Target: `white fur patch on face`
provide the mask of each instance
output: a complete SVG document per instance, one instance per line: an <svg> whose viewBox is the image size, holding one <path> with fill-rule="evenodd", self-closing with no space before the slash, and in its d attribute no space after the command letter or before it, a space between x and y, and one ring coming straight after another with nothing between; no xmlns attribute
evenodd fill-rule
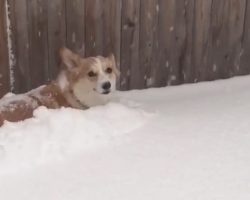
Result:
<svg viewBox="0 0 250 200"><path fill-rule="evenodd" d="M89 107L100 105L102 105L108 102L111 96L110 94L108 95L103 95L93 90L90 83L84 79L82 79L73 86L73 90L74 94L81 103Z"/></svg>
<svg viewBox="0 0 250 200"><path fill-rule="evenodd" d="M61 90L64 91L69 85L69 83L66 75L65 72L61 72L58 77L58 84Z"/></svg>
<svg viewBox="0 0 250 200"><path fill-rule="evenodd" d="M109 88L109 92L111 92L115 90L116 81L115 78L110 78L110 77L105 71L104 66L102 66L102 64L100 60L101 59L96 58L96 63L95 67L97 68L98 76L96 87L96 91L102 94L103 93L107 91L107 90L104 89L103 86L105 83L110 83L111 85L110 90Z"/></svg>

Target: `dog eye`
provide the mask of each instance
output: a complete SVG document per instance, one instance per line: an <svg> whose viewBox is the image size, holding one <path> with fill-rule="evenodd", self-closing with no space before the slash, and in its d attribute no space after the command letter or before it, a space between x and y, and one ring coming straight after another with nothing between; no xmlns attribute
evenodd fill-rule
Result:
<svg viewBox="0 0 250 200"><path fill-rule="evenodd" d="M110 67L106 69L107 74L108 73L112 73L112 67L111 69Z"/></svg>
<svg viewBox="0 0 250 200"><path fill-rule="evenodd" d="M98 75L92 71L91 70L88 74L89 77L94 77Z"/></svg>

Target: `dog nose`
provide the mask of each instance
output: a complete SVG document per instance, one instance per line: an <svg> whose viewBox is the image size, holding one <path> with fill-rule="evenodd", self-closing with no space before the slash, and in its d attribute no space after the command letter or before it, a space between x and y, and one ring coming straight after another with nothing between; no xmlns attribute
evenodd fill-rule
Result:
<svg viewBox="0 0 250 200"><path fill-rule="evenodd" d="M104 84L103 82L102 88L105 90L107 90L111 88L111 83L109 82L105 82Z"/></svg>

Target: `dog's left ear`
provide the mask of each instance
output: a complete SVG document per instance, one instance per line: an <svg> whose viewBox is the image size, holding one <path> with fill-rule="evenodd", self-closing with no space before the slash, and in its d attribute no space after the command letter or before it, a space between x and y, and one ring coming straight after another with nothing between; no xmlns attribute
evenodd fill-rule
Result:
<svg viewBox="0 0 250 200"><path fill-rule="evenodd" d="M115 57L113 53L110 53L108 57L110 61L115 63Z"/></svg>
<svg viewBox="0 0 250 200"><path fill-rule="evenodd" d="M108 58L112 64L114 71L114 73L117 75L115 76L120 76L120 72L117 67L114 54L112 52L108 57Z"/></svg>
<svg viewBox="0 0 250 200"><path fill-rule="evenodd" d="M80 61L80 56L79 56L76 54L72 52L72 51L65 47L64 47L60 49L60 55L62 62L66 65L67 69L71 70L72 69L76 68L79 65Z"/></svg>

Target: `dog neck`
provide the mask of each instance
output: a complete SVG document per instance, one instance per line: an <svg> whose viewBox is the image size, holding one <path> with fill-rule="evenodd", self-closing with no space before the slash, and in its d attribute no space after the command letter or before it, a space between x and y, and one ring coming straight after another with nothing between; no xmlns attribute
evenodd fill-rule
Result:
<svg viewBox="0 0 250 200"><path fill-rule="evenodd" d="M64 92L63 95L68 102L71 106L71 107L79 109L87 109L90 107L84 104L75 96L73 91L66 91L68 92Z"/></svg>
<svg viewBox="0 0 250 200"><path fill-rule="evenodd" d="M109 100L111 95L110 94L104 95L106 94L101 94L95 91L91 88L87 86L87 84L83 81L78 81L72 88L72 90L74 95L80 102L88 107L99 106L97 105L102 105L106 104Z"/></svg>

